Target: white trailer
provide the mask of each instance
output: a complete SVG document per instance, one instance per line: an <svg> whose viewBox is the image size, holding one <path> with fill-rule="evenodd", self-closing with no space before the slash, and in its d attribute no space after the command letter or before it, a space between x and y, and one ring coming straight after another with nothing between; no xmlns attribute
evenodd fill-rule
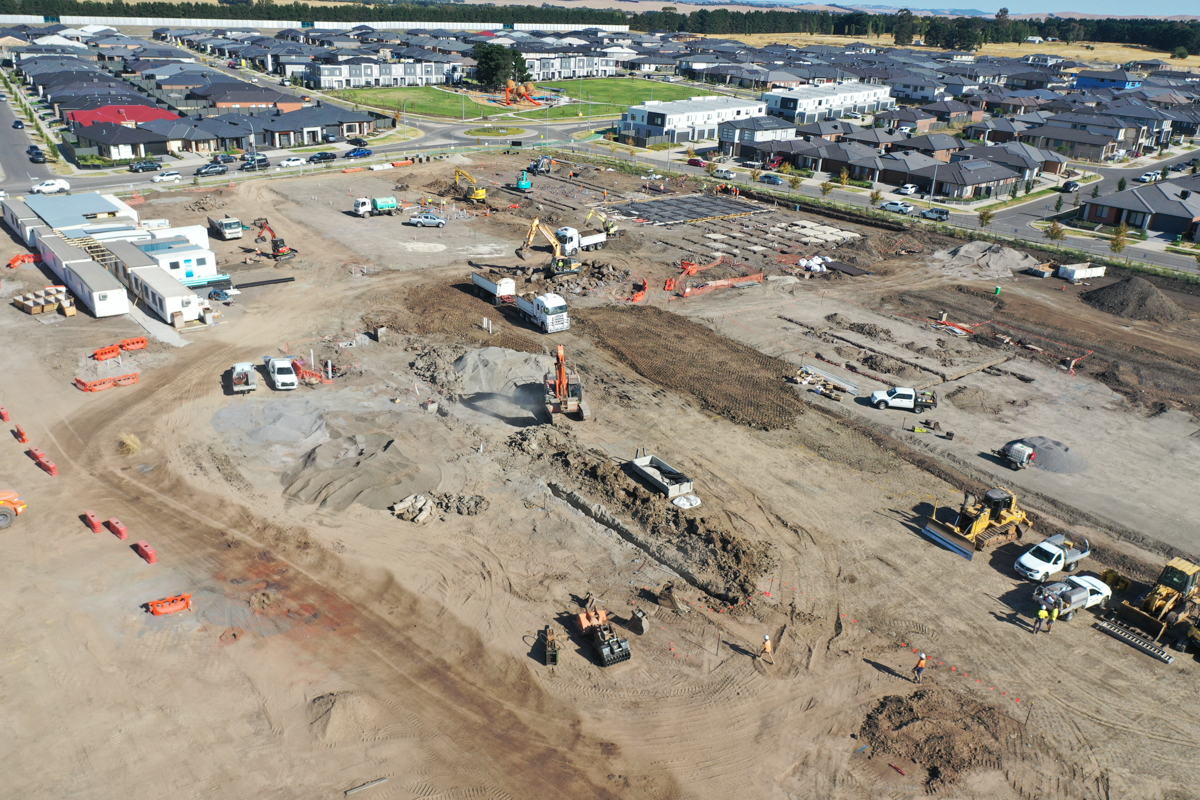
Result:
<svg viewBox="0 0 1200 800"><path fill-rule="evenodd" d="M116 316L129 313L130 306L127 291L118 279L99 264L91 260L64 265L62 272L62 279L64 283L77 298L84 305L98 318Z"/></svg>
<svg viewBox="0 0 1200 800"><path fill-rule="evenodd" d="M598 250L604 247L609 237L606 233L602 232L582 236L577 229L565 226L556 230L555 234L563 248L564 254L568 256L575 256L581 251Z"/></svg>
<svg viewBox="0 0 1200 800"><path fill-rule="evenodd" d="M1077 283L1083 280L1102 277L1105 275L1105 266L1095 266L1088 262L1077 264L1063 265L1058 268L1057 276L1066 280L1072 283Z"/></svg>
<svg viewBox="0 0 1200 800"><path fill-rule="evenodd" d="M513 306L520 315L546 333L553 333L567 330L571 327L566 300L556 293L518 295L516 289L516 284L513 279L499 277L491 278L472 272L472 283L476 294L490 300L494 306Z"/></svg>
<svg viewBox="0 0 1200 800"><path fill-rule="evenodd" d="M684 474L656 456L648 454L635 456L629 463L634 471L669 499L692 493L694 485L693 479Z"/></svg>

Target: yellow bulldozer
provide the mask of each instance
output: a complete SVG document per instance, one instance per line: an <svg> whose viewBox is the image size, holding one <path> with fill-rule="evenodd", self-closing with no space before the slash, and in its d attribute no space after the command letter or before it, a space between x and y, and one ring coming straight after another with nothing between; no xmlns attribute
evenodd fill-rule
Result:
<svg viewBox="0 0 1200 800"><path fill-rule="evenodd" d="M1030 528L1030 524L1027 513L1020 507L1014 494L1004 487L988 489L982 498L976 499L971 493L964 493L964 499L955 522L951 524L939 523L934 516L927 521L921 533L950 550L972 561L975 552L1021 539Z"/></svg>
<svg viewBox="0 0 1200 800"><path fill-rule="evenodd" d="M1185 645L1192 623L1200 618L1200 566L1182 558L1172 558L1164 567L1154 585L1136 602L1123 601L1112 608L1105 618L1097 623L1098 627L1116 637L1167 663L1174 659L1159 642L1168 631L1178 631L1177 642Z"/></svg>
<svg viewBox="0 0 1200 800"><path fill-rule="evenodd" d="M477 186L477 180L466 171L456 167L454 174L454 185L458 188L460 179L464 180L469 184L470 188L466 189L463 196L463 199L472 203L482 202L486 200L486 188Z"/></svg>

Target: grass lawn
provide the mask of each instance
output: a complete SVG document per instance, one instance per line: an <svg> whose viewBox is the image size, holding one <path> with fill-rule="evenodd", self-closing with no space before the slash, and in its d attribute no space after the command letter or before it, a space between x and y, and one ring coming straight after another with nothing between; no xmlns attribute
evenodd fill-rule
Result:
<svg viewBox="0 0 1200 800"><path fill-rule="evenodd" d="M581 118L586 121L588 114L588 107L585 103L548 108L548 116L550 120L577 119ZM605 116L618 116L627 110L627 106L622 106L596 103L591 106L591 115L593 119ZM547 109L542 108L519 113L507 118L526 120L533 122L547 119Z"/></svg>
<svg viewBox="0 0 1200 800"><path fill-rule="evenodd" d="M329 93L346 101L379 108L400 110L403 104L405 112L422 115L462 119L464 111L463 95L451 93L434 87L382 87L335 91ZM484 113L495 115L498 111L497 107L480 105L467 96L465 106L466 119L477 119Z"/></svg>
<svg viewBox="0 0 1200 800"><path fill-rule="evenodd" d="M497 127L485 126L467 130L464 135L479 137L502 137L517 136L526 133L526 129L511 127Z"/></svg>
<svg viewBox="0 0 1200 800"><path fill-rule="evenodd" d="M651 99L666 101L685 99L695 96L716 94L703 89L644 79L614 78L596 78L592 79L543 82L535 84L539 88L559 88L563 90L563 94L582 101L590 101L597 104L608 104L619 107L622 112L629 106ZM597 113L598 105L593 110L593 114Z"/></svg>

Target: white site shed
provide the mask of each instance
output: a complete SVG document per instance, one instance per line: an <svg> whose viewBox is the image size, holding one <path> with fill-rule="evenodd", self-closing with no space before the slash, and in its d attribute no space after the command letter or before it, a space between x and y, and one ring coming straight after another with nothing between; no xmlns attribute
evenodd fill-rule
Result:
<svg viewBox="0 0 1200 800"><path fill-rule="evenodd" d="M66 265L83 262L92 261L92 256L84 250L68 242L60 236L46 235L41 237L38 243L38 249L42 257L42 261L59 280L64 280L64 269Z"/></svg>
<svg viewBox="0 0 1200 800"><path fill-rule="evenodd" d="M106 244L106 248L115 256L116 260L112 267L114 273L129 289L136 298L141 300L166 322L173 323L173 313L180 312L182 323L202 318L206 305L197 294L159 267L158 261L138 248L133 242L115 241Z"/></svg>
<svg viewBox="0 0 1200 800"><path fill-rule="evenodd" d="M4 221L12 231L28 246L33 247L36 229L46 229L45 222L19 198L8 198L2 202Z"/></svg>
<svg viewBox="0 0 1200 800"><path fill-rule="evenodd" d="M148 241L135 242L135 246L152 259L168 274L180 280L211 277L217 274L215 253L205 247L199 247L186 237L177 236L168 238L154 238Z"/></svg>
<svg viewBox="0 0 1200 800"><path fill-rule="evenodd" d="M130 306L126 289L117 278L95 261L72 262L64 266L61 278L70 291L98 318L115 316L128 313Z"/></svg>

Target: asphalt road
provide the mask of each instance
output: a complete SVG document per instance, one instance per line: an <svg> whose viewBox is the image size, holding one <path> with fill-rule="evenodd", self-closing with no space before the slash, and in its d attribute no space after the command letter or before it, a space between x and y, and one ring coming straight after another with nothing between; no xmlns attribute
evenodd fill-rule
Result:
<svg viewBox="0 0 1200 800"><path fill-rule="evenodd" d="M53 176L47 164L33 164L25 153L26 149L33 141L27 128L23 130L12 129L12 124L18 117L10 102L0 103L0 129L4 144L0 148L0 169L3 173L3 181L0 186L10 193L27 192L30 186Z"/></svg>

